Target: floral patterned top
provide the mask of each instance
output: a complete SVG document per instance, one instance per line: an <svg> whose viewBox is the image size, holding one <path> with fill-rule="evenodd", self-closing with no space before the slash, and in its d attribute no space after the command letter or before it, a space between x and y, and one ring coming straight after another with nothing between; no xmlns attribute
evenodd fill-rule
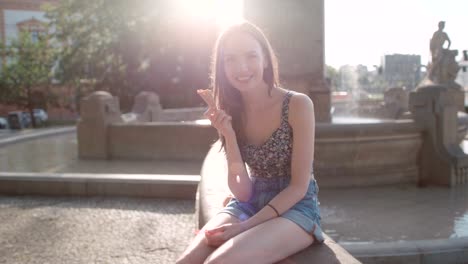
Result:
<svg viewBox="0 0 468 264"><path fill-rule="evenodd" d="M293 138L292 128L288 122L289 102L293 92L288 91L283 101L280 126L274 131L268 140L259 146L249 144L245 145L241 148L241 154L243 159L249 167L250 175L254 177L268 178L287 177L291 177L291 162Z"/></svg>

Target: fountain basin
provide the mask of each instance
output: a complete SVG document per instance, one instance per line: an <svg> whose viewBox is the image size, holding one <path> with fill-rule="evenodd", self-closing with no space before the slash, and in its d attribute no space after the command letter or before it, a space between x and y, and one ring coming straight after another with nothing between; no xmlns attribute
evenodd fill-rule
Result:
<svg viewBox="0 0 468 264"><path fill-rule="evenodd" d="M217 131L208 124L199 124L193 121L187 122L159 122L132 124L113 124L109 126L108 133L108 157L112 159L153 160L181 160L202 161L212 144L217 140Z"/></svg>
<svg viewBox="0 0 468 264"><path fill-rule="evenodd" d="M324 187L369 186L403 183L416 183L419 175L419 156L422 144L422 129L411 120L381 120L377 122L351 123L318 123L316 127L315 162L315 175ZM107 159L147 160L203 160L210 147L217 140L217 132L209 125L199 121L171 122L137 123L128 124L122 123L110 124L106 132L107 144ZM77 139L80 141L80 132Z"/></svg>
<svg viewBox="0 0 468 264"><path fill-rule="evenodd" d="M319 179L321 186L334 187L357 186L370 186L401 183L417 183L419 172L419 155L423 141L422 134L423 130L411 120L382 120L378 122L317 124L315 150L315 176Z"/></svg>

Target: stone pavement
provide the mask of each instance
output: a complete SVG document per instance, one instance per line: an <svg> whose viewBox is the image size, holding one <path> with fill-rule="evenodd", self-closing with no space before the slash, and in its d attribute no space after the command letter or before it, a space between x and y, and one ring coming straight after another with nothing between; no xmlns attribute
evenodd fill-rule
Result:
<svg viewBox="0 0 468 264"><path fill-rule="evenodd" d="M194 201L190 200L112 198L97 197L93 198L41 197L10 197L0 196L0 263L14 264L19 263L126 263L173 263L189 242L195 232Z"/></svg>

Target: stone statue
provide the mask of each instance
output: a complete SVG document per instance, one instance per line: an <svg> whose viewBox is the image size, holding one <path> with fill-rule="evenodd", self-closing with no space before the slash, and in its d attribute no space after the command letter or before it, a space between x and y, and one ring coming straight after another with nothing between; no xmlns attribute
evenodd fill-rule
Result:
<svg viewBox="0 0 468 264"><path fill-rule="evenodd" d="M160 101L159 97L156 93L147 91L141 91L135 98L134 104L132 109L132 113L136 114L136 121L141 122L149 122L160 121L163 117L163 110L161 104L160 106Z"/></svg>
<svg viewBox="0 0 468 264"><path fill-rule="evenodd" d="M434 84L440 84L445 85L450 88L461 89L461 86L456 83L455 81L459 68L458 64L455 59L458 54L458 50L450 50L451 41L447 34L443 30L445 26L445 21L440 21L438 25L438 29L433 35L430 41L430 48L432 60L429 67L428 72L428 79ZM444 48L444 45L447 41L447 48Z"/></svg>
<svg viewBox="0 0 468 264"><path fill-rule="evenodd" d="M441 20L438 24L438 30L434 33L432 38L430 41L430 49L432 57L432 60L434 63L435 59L439 58L441 54L440 54L443 49L443 46L447 40L448 44L447 49L449 49L451 45L451 43L450 39L447 34L447 33L443 32L444 26L445 28L445 22Z"/></svg>

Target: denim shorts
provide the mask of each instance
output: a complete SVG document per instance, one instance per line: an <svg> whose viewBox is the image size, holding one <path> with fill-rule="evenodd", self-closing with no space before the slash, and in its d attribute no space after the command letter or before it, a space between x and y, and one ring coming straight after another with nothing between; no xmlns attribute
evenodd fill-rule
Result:
<svg viewBox="0 0 468 264"><path fill-rule="evenodd" d="M219 213L227 213L234 216L242 221L246 220L254 215L264 207L268 203L280 192L288 186L290 181L290 177L265 178L253 177L254 185L253 194L249 201L245 202L239 202L236 198L232 198L226 206ZM325 240L320 225L320 213L318 197L319 188L315 179L311 180L306 194L303 199L297 203L287 211L281 214L281 217L288 219L297 224L309 234L313 236L316 242L321 243Z"/></svg>

